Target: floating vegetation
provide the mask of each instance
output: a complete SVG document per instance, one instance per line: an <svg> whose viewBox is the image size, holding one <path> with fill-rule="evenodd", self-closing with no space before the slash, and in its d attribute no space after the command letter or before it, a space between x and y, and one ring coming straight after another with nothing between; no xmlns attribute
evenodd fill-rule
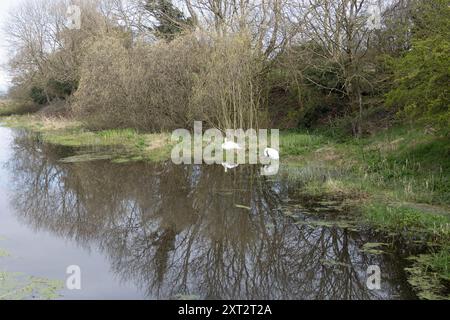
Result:
<svg viewBox="0 0 450 320"><path fill-rule="evenodd" d="M10 254L7 250L0 248L0 258L5 257L9 257L10 255Z"/></svg>
<svg viewBox="0 0 450 320"><path fill-rule="evenodd" d="M63 281L53 280L39 277L29 276L22 273L0 271L0 300L28 300L32 299L41 300L47 300L56 299L62 296L57 292L63 288ZM0 258L11 257L10 253L0 247Z"/></svg>
<svg viewBox="0 0 450 320"><path fill-rule="evenodd" d="M351 265L347 263L342 262L330 259L320 259L321 263L325 266L332 267L338 267L336 266L345 267L351 267Z"/></svg>
<svg viewBox="0 0 450 320"><path fill-rule="evenodd" d="M119 156L121 157L117 157L111 160L111 162L117 164L121 164L135 162L145 161L146 159L142 156L133 156L129 157Z"/></svg>
<svg viewBox="0 0 450 320"><path fill-rule="evenodd" d="M105 154L85 153L87 154L83 154L67 157L59 160L60 162L67 163L74 163L85 162L103 160L109 160L113 158L113 156L109 154Z"/></svg>
<svg viewBox="0 0 450 320"><path fill-rule="evenodd" d="M365 252L370 254L377 255L385 253L385 251L379 248L389 246L389 244L385 243L378 243L372 242L374 243L365 243L362 248L361 251Z"/></svg>
<svg viewBox="0 0 450 320"><path fill-rule="evenodd" d="M57 292L63 289L63 282L58 280L52 280L44 278L29 276L27 276L21 273L16 273L0 271L0 300L50 300L58 298L62 296Z"/></svg>
<svg viewBox="0 0 450 320"><path fill-rule="evenodd" d="M249 210L251 210L251 207L243 205L237 204L235 204L235 207L238 208Z"/></svg>
<svg viewBox="0 0 450 320"><path fill-rule="evenodd" d="M317 203L323 207L320 208L326 208L324 209L329 210L342 211L344 208L342 202L342 201L324 200L325 201L320 201Z"/></svg>
<svg viewBox="0 0 450 320"><path fill-rule="evenodd" d="M10 253L6 250L0 247L0 258L7 257L11 256L10 255ZM0 237L0 241L2 241L6 239L7 238L5 238L1 236Z"/></svg>
<svg viewBox="0 0 450 320"><path fill-rule="evenodd" d="M343 220L301 220L303 221L299 221L295 222L295 224L300 225L305 225L313 227L336 227L344 229L348 229L353 231L357 231L357 227L353 221Z"/></svg>
<svg viewBox="0 0 450 320"><path fill-rule="evenodd" d="M119 158L124 162L145 160L148 161L158 162L170 159L170 155L172 144L169 133L140 133L133 129L120 129L97 131L91 131L84 128L81 123L72 120L59 118L44 118L37 116L23 116L21 117L10 117L5 120L7 126L11 127L27 129L39 136L42 141L50 144L81 149L101 148L111 153L110 157L105 156L107 160ZM98 156L91 156L92 152L87 152L87 155L79 155L63 159L62 162L78 162L100 160L105 160L105 158L98 158Z"/></svg>
<svg viewBox="0 0 450 320"><path fill-rule="evenodd" d="M285 216L292 217L296 217L297 215L296 213L292 211L287 209L283 209L283 213Z"/></svg>
<svg viewBox="0 0 450 320"><path fill-rule="evenodd" d="M435 269L435 256L432 254L423 254L418 256L414 256L409 258L414 264L410 267L404 269L409 273L408 282L417 292L418 297L422 299L433 300L450 300L450 295L442 280L446 281Z"/></svg>
<svg viewBox="0 0 450 320"><path fill-rule="evenodd" d="M117 164L120 164L132 162L132 160L128 158L116 158L118 159L114 159L110 162Z"/></svg>

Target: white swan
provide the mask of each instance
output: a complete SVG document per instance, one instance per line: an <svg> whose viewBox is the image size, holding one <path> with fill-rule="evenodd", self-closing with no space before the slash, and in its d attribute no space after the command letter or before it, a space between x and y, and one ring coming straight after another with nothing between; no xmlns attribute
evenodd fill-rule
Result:
<svg viewBox="0 0 450 320"><path fill-rule="evenodd" d="M272 148L265 148L264 151L264 155L269 158L273 160L279 160L279 152L276 150Z"/></svg>
<svg viewBox="0 0 450 320"><path fill-rule="evenodd" d="M243 148L238 144L232 141L230 141L226 138L225 137L225 141L222 145L222 149L227 150L231 150L235 149L239 150Z"/></svg>
<svg viewBox="0 0 450 320"><path fill-rule="evenodd" d="M239 164L232 164L227 162L223 162L222 165L225 169L225 172L229 171L227 170L229 169L233 169L239 166Z"/></svg>
<svg viewBox="0 0 450 320"><path fill-rule="evenodd" d="M273 176L277 174L279 170L279 166L278 162L275 163L270 165L266 165L262 168L261 173L262 175L267 176Z"/></svg>

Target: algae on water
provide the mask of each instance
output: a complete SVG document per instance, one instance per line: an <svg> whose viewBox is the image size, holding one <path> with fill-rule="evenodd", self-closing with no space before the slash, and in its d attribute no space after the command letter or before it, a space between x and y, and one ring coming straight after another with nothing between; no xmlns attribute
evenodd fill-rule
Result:
<svg viewBox="0 0 450 320"><path fill-rule="evenodd" d="M383 247L388 246L388 244L386 243L377 243L373 242L375 243L365 243L362 248L361 251L363 251L363 252L375 255L383 254L384 252L385 251L380 248Z"/></svg>
<svg viewBox="0 0 450 320"><path fill-rule="evenodd" d="M9 257L10 255L10 254L7 250L0 248L0 258L5 257Z"/></svg>
<svg viewBox="0 0 450 320"><path fill-rule="evenodd" d="M58 292L63 288L63 281L47 279L41 277L29 276L25 274L16 272L11 272L0 270L0 300L50 300L59 298L61 296ZM0 247L0 258L10 257L10 253Z"/></svg>
<svg viewBox="0 0 450 320"><path fill-rule="evenodd" d="M429 300L450 300L450 294L445 290L449 291L445 287L439 274L432 269L433 261L433 256L430 254L423 254L418 256L414 256L409 258L414 264L410 267L404 269L409 273L408 282L416 290L419 298Z"/></svg>
<svg viewBox="0 0 450 320"><path fill-rule="evenodd" d="M58 280L54 280L38 277L30 276L20 273L16 273L0 271L0 300L49 300L56 299L60 297L59 291L63 289L63 282Z"/></svg>

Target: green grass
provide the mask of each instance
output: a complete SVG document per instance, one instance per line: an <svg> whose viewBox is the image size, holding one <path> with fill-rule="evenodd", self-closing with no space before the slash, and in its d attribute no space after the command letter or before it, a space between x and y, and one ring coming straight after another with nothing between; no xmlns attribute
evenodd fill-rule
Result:
<svg viewBox="0 0 450 320"><path fill-rule="evenodd" d="M132 147L135 145L142 144L145 146L145 139L135 131L130 129L120 129L94 132L81 129L74 129L70 130L64 129L62 130L56 130L44 131L43 134L44 140L50 143L59 145L76 147L91 146L115 146L120 145Z"/></svg>
<svg viewBox="0 0 450 320"><path fill-rule="evenodd" d="M373 203L364 207L363 213L364 217L370 224L382 229L410 233L414 235L418 233L424 233L430 235L435 238L445 242L450 241L450 216L444 213L440 214L425 211L403 205L391 205L379 203Z"/></svg>
<svg viewBox="0 0 450 320"><path fill-rule="evenodd" d="M315 196L339 196L350 199L353 204L361 208L360 222L368 224L379 230L413 237L422 236L424 243L431 242L441 248L447 248L450 240L450 160L450 138L433 134L425 134L422 128L395 127L363 139L342 139L336 140L324 134L292 131L280 133L281 172L302 183L299 192ZM169 159L172 146L168 134L144 134L132 129L121 129L97 131L86 130L80 122L64 119L47 119L34 116L5 117L3 121L9 126L25 128L40 133L45 141L55 144L74 147L108 147L108 153L118 149L117 154L93 153L77 156L66 161L87 161L94 159L106 158L118 163L133 161L161 161ZM410 278L413 286L419 288L422 297L437 297L439 290L427 288L430 281L434 283L433 288L442 287L436 277L449 280L449 254L447 249L441 251L431 252L414 267ZM433 270L432 276L427 270Z"/></svg>
<svg viewBox="0 0 450 320"><path fill-rule="evenodd" d="M285 168L290 178L303 183L300 192L313 196L325 196L342 195L348 198L357 198L351 203L360 209L361 214L356 217L361 222L384 233L395 234L418 241L428 246L428 253L411 258L413 265L408 269L408 281L422 299L450 299L448 292L450 281L450 154L450 137L437 134L426 134L422 128L395 127L378 133L370 137L359 139L333 139L321 134L295 133L291 132L282 134L280 144L282 157L288 158L288 164Z"/></svg>
<svg viewBox="0 0 450 320"><path fill-rule="evenodd" d="M355 154L360 164L360 170L371 178L373 185L379 188L390 189L397 198L403 198L413 201L435 204L450 204L450 160L450 138L423 134L423 130L396 128L376 137L360 142L360 152Z"/></svg>
<svg viewBox="0 0 450 320"><path fill-rule="evenodd" d="M445 248L435 253L432 253L431 256L430 263L430 267L439 274L441 278L445 280L450 282L450 247L445 247Z"/></svg>
<svg viewBox="0 0 450 320"><path fill-rule="evenodd" d="M362 193L381 194L398 201L411 201L443 205L450 205L450 142L450 138L424 134L421 129L409 129L404 127L390 129L369 138L348 140L344 142L334 141L322 135L313 135L297 133L282 133L280 142L282 157L286 157L296 165L310 166L312 162L316 167L320 165L324 172L334 172L333 180L339 179L341 185L347 185L351 190L358 189Z"/></svg>
<svg viewBox="0 0 450 320"><path fill-rule="evenodd" d="M328 143L325 137L318 135L313 135L308 133L294 132L282 132L280 136L280 142L281 146L280 151L283 155L294 156L304 155Z"/></svg>
<svg viewBox="0 0 450 320"><path fill-rule="evenodd" d="M417 256L409 257L412 262L411 267L405 268L409 275L408 281L418 294L421 299L438 300L450 300L450 297L448 285L450 284L450 248L447 246L439 251L428 254L422 254Z"/></svg>
<svg viewBox="0 0 450 320"><path fill-rule="evenodd" d="M60 118L43 118L35 116L15 116L11 117L3 118L3 122L9 127L24 128L40 134L43 140L48 143L70 147L90 149L88 154L81 155L67 159L68 162L85 161L107 158L120 163L145 160L150 161L163 161L170 158L171 143L168 134L155 134L141 133L133 129L119 129L95 131L91 131L84 129L82 123L73 120ZM99 153L91 152L97 147L103 148ZM106 158L105 151L106 147L110 149Z"/></svg>

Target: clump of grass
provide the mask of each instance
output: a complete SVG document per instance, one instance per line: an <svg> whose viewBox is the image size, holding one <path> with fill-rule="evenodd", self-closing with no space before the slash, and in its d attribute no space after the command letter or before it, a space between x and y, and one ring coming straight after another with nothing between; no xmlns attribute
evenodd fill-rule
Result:
<svg viewBox="0 0 450 320"><path fill-rule="evenodd" d="M137 131L133 129L111 129L109 130L97 131L97 135L102 138L106 141L118 141L122 140L124 141L136 139L139 135Z"/></svg>
<svg viewBox="0 0 450 320"><path fill-rule="evenodd" d="M437 252L415 256L409 258L412 262L412 266L404 269L408 272L408 281L413 288L417 291L418 295L421 299L438 300L450 300L449 288L450 280L450 248L446 247Z"/></svg>
<svg viewBox="0 0 450 320"><path fill-rule="evenodd" d="M364 218L371 224L381 229L402 232L412 233L421 232L433 236L433 238L446 241L450 240L450 217L446 215L442 215L429 212L424 212L414 208L398 205L391 205L379 203L373 203L364 207L363 210Z"/></svg>
<svg viewBox="0 0 450 320"><path fill-rule="evenodd" d="M362 208L361 222L365 222L382 232L400 234L409 238L420 239L423 244L441 247L442 250L418 257L410 270L409 281L422 299L450 298L444 294L449 280L450 254L448 247L450 240L450 216L447 207L450 203L450 142L449 138L424 133L420 128L397 127L379 133L371 137L360 139L328 139L316 134L288 133L282 134L280 143L283 156L294 156L288 166L282 167L281 173L300 183L300 192L315 197L335 195L358 199L356 203L351 203Z"/></svg>
<svg viewBox="0 0 450 320"><path fill-rule="evenodd" d="M336 178L327 178L323 181L315 180L306 181L303 188L302 188L301 192L305 194L318 197L323 196L337 196L346 198L351 199L362 199L365 197L365 193L360 189L348 182L342 179Z"/></svg>
<svg viewBox="0 0 450 320"><path fill-rule="evenodd" d="M304 155L326 144L327 140L323 136L317 135L313 135L308 133L292 132L285 132L280 135L280 148L283 155L293 156L297 156Z"/></svg>
<svg viewBox="0 0 450 320"><path fill-rule="evenodd" d="M374 142L370 144L358 154L360 165L359 169L361 173L369 177L373 185L381 189L388 188L395 191L395 194L400 198L421 202L432 203L446 204L450 203L450 194L446 191L450 189L450 165L448 159L450 155L450 139L437 137L431 138L427 136L423 137L417 133L411 134L404 139L394 148L385 146L388 145L397 144L398 139L380 144L380 142Z"/></svg>
<svg viewBox="0 0 450 320"><path fill-rule="evenodd" d="M450 160L450 138L432 134L426 134L422 128L396 127L362 139L350 139L337 141L316 133L312 134L293 132L288 132L281 135L281 143L282 155L288 157L290 176L296 176L308 187L306 191L317 195L321 193L326 194L335 190L339 192L369 195L389 201L423 203L433 205L446 206L450 205ZM313 166L323 168L322 173L305 176L305 169ZM293 169L300 166L301 170Z"/></svg>
<svg viewBox="0 0 450 320"><path fill-rule="evenodd" d="M59 145L71 147L78 147L99 145L103 145L102 139L101 139L91 132L86 132L82 130L71 130L67 131L63 130L59 130L57 131L48 131L44 132L42 136L43 140L49 143Z"/></svg>
<svg viewBox="0 0 450 320"><path fill-rule="evenodd" d="M440 276L441 278L450 283L450 247L443 247L445 248L436 253L432 253L431 255L430 264L431 268L437 272Z"/></svg>

